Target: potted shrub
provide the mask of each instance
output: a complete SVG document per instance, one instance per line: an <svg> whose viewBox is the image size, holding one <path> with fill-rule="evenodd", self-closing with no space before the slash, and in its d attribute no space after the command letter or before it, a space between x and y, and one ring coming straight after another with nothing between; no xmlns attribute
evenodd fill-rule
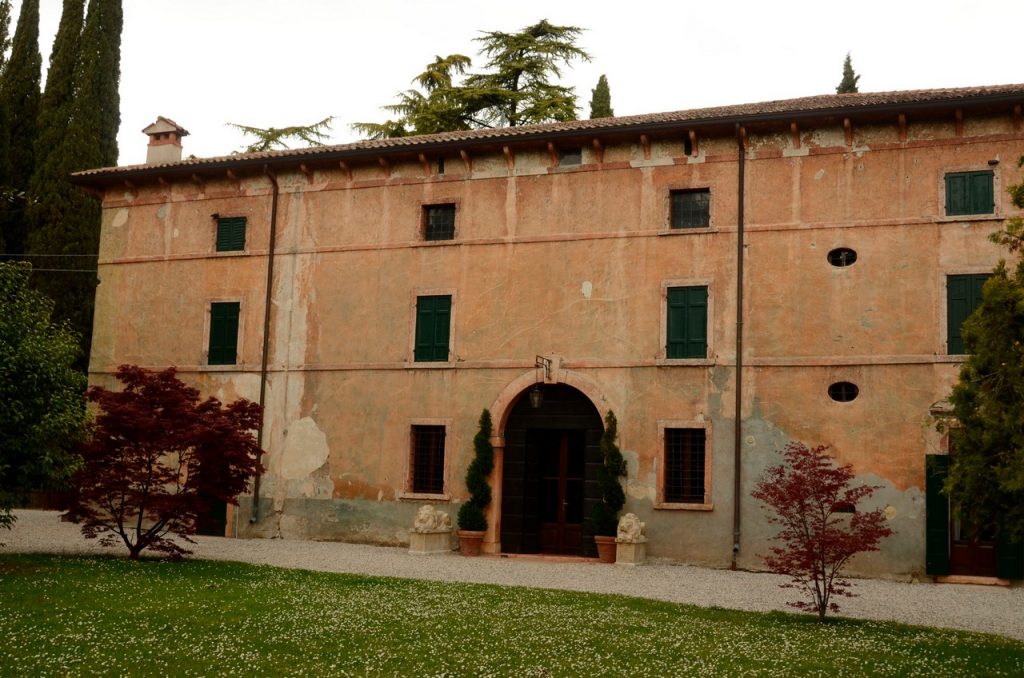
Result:
<svg viewBox="0 0 1024 678"><path fill-rule="evenodd" d="M616 537L618 522L618 515L625 502L625 495L619 478L626 476L626 464L615 441L617 437L617 421L613 412L609 410L605 418L605 429L600 442L600 447L603 461L599 476L599 486L602 501L593 508L591 515L594 527L595 541L600 562L614 563L616 555Z"/></svg>
<svg viewBox="0 0 1024 678"><path fill-rule="evenodd" d="M473 440L475 455L467 470L466 484L471 496L459 509L457 517L460 552L464 555L479 556L483 537L488 525L484 510L491 502L491 490L487 478L493 469L493 448L490 441L492 429L490 410L484 409L479 419L479 429Z"/></svg>

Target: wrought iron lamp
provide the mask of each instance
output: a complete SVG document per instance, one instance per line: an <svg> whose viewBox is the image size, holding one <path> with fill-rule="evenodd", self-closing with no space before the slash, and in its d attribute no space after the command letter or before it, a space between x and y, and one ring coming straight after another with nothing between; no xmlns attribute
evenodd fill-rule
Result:
<svg viewBox="0 0 1024 678"><path fill-rule="evenodd" d="M543 391L541 387L540 369L544 368L544 381L550 380L551 374L551 367L552 363L551 359L538 355L535 358L536 381L529 393L529 399L532 408L537 409L541 407L543 400Z"/></svg>

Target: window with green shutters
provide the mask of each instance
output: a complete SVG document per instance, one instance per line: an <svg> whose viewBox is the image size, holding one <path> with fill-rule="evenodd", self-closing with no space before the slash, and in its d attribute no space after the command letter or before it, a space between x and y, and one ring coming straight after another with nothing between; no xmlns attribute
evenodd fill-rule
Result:
<svg viewBox="0 0 1024 678"><path fill-rule="evenodd" d="M950 216L961 215L994 214L994 197L993 188L994 174L992 170L984 171L956 172L945 174L946 208L946 214Z"/></svg>
<svg viewBox="0 0 1024 678"><path fill-rule="evenodd" d="M965 275L947 275L947 350L950 355L960 355L965 353L961 332L962 324L981 303L983 286L990 274L967 274Z"/></svg>
<svg viewBox="0 0 1024 678"><path fill-rule="evenodd" d="M667 319L666 358L672 359L699 358L707 358L707 322L708 288L704 286L670 287L667 291Z"/></svg>
<svg viewBox="0 0 1024 678"><path fill-rule="evenodd" d="M236 364L238 337L240 302L213 302L210 308L210 325L208 359L208 365L231 365Z"/></svg>
<svg viewBox="0 0 1024 678"><path fill-rule="evenodd" d="M217 225L216 251L220 252L231 251L243 251L245 246L246 222L246 217L231 217L229 218L217 218Z"/></svg>
<svg viewBox="0 0 1024 678"><path fill-rule="evenodd" d="M417 296L414 358L416 362L446 362L449 358L449 346L452 296L448 295Z"/></svg>

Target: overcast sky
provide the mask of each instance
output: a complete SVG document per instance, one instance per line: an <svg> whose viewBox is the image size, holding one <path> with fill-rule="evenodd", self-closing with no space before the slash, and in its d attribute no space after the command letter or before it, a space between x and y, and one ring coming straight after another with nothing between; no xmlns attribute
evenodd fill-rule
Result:
<svg viewBox="0 0 1024 678"><path fill-rule="evenodd" d="M203 157L227 154L245 144L241 134L224 123L235 122L261 127L307 124L334 115L332 142L343 143L359 139L349 126L356 121L382 121L387 114L379 110L438 54L466 53L481 67L473 40L483 30L515 31L542 19L586 29L579 43L594 58L565 72L564 83L575 86L584 117L591 90L602 73L608 76L615 113L625 115L771 100L834 92L846 52L851 52L862 92L1017 83L1024 83L1024 0L864 0L855 3L794 0L786 2L613 2L565 0L495 2L454 0L124 0L125 18L122 46L120 164L144 163L146 139L139 131L160 115L174 119L192 133L184 139L185 153ZM41 49L46 67L62 4L61 0L41 0ZM14 0L15 21L21 0Z"/></svg>

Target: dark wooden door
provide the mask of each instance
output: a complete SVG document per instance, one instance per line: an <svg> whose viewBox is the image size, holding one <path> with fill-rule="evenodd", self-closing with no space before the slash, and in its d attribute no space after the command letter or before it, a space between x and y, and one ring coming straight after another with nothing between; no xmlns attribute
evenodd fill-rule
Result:
<svg viewBox="0 0 1024 678"><path fill-rule="evenodd" d="M539 515L540 548L543 553L578 555L582 554L585 455L585 431L560 431L531 431L530 435L539 449L540 462Z"/></svg>
<svg viewBox="0 0 1024 678"><path fill-rule="evenodd" d="M955 516L950 524L950 574L994 577L997 573L997 538L994 530L984 528L979 531L974 530L968 521Z"/></svg>

